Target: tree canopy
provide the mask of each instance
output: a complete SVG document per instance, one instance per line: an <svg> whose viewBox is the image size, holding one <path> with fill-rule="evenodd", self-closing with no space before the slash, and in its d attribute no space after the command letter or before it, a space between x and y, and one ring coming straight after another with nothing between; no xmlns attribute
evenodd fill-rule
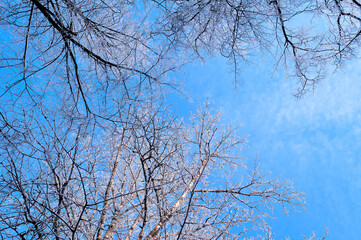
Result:
<svg viewBox="0 0 361 240"><path fill-rule="evenodd" d="M4 0L0 4L0 23L2 27L0 62L2 81L0 89L1 102L0 111L0 197L0 234L1 238L40 239L196 239L273 238L265 221L273 204L280 204L285 208L303 206L302 196L289 184L276 179L270 180L259 169L257 165L240 180L235 171L244 171L240 150L246 140L237 136L237 130L224 125L218 113L207 104L187 122L182 121L166 103L165 95L167 91L182 92L181 82L170 74L189 62L206 60L212 56L222 56L228 59L237 81L240 66L248 61L252 54L266 52L274 57L276 66L283 66L298 82L298 96L302 96L327 74L329 68L342 66L343 61L357 57L360 37L361 5L357 0L310 1L168 0L156 1L102 0Z"/></svg>

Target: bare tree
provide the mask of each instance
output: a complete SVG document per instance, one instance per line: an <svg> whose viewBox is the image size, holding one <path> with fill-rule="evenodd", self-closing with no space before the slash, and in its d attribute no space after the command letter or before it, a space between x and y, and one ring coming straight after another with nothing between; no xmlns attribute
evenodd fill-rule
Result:
<svg viewBox="0 0 361 240"><path fill-rule="evenodd" d="M326 63L336 63L337 67L345 60L357 56L360 31L360 3L356 1L279 1L193 0L187 1L73 0L4 0L0 2L0 22L2 29L0 60L2 81L0 87L1 104L0 109L0 234L1 238L38 239L200 239L273 238L266 223L270 208L279 203L286 207L303 206L300 194L289 185L278 180L269 180L255 164L253 171L247 172L240 157L240 148L245 140L237 137L236 130L224 126L216 113L212 115L208 105L189 121L183 123L164 102L164 93L170 89L180 91L179 83L168 74L193 60L203 60L214 54L219 54L229 59L237 75L238 68L256 51L266 51L276 56L300 82L299 95L304 93L324 76ZM236 180L235 175L244 177Z"/></svg>
<svg viewBox="0 0 361 240"><path fill-rule="evenodd" d="M236 78L238 66L247 61L249 55L259 52L268 52L278 60L276 65L284 65L287 71L299 81L299 87L297 96L301 96L314 87L316 83L325 77L328 69L341 66L344 61L357 57L360 43L361 2L354 0L289 1L281 0L251 1L227 0L223 1L211 0L181 0L177 1L156 1L167 17L159 17L159 23L162 29L158 32L164 35L172 42L176 42L191 50L196 56L201 57L207 52L212 54L217 53L227 58L234 68Z"/></svg>
<svg viewBox="0 0 361 240"><path fill-rule="evenodd" d="M281 204L284 208L302 206L303 202L300 194L289 184L276 179L271 180L261 173L256 164L252 171L246 171L240 151L246 140L236 135L236 130L222 125L219 114L213 113L209 106L195 114L188 124L182 122L176 117L172 116L167 108L149 105L141 105L119 109L119 115L125 116L123 125L110 123L106 126L99 126L91 122L76 124L76 120L63 122L58 125L53 124L60 118L44 112L42 121L25 115L20 124L2 126L1 169L0 236L4 239L14 237L24 239L163 239L232 239L249 237L269 231L266 222L268 215L274 204ZM238 170L247 173L240 180Z"/></svg>
<svg viewBox="0 0 361 240"><path fill-rule="evenodd" d="M34 105L51 103L51 108L64 109L64 105L72 109L70 115L93 115L102 118L111 118L116 112L114 105L121 104L126 99L141 101L138 97L145 91L150 95L155 95L160 86L167 85L174 87L178 86L174 80L170 85L163 76L177 67L181 63L181 59L169 58L175 53L171 46L162 44L150 34L150 30L145 26L147 13L134 16L136 6L128 0L114 1L72 1L68 0L52 1L31 0L29 1L2 1L0 7L2 12L0 21L6 31L4 45L1 60L1 67L6 69L7 73L14 72L5 77L1 95L6 98L9 96L30 101Z"/></svg>
<svg viewBox="0 0 361 240"><path fill-rule="evenodd" d="M2 42L1 67L8 69L9 77L5 79L1 94L10 93L22 94L27 93L37 102L36 96L46 93L46 87L50 85L62 85L67 100L80 111L108 117L115 113L104 113L105 109L109 109L109 94L118 101L120 97L133 98L138 89L154 89L164 85L178 89L175 82L166 78L168 72L178 69L181 65L193 59L206 59L208 54L220 54L228 59L233 66L237 77L239 66L247 61L249 56L258 51L265 51L275 56L279 65L283 62L290 74L296 76L300 83L298 95L302 95L314 86L326 73L324 67L334 63L338 66L346 60L356 56L359 44L361 12L360 3L356 0L341 1L337 0L323 1L283 1L195 0L159 1L155 0L141 1L121 0L117 1L93 0L5 0L0 3L0 23L6 33ZM94 98L103 99L101 108Z"/></svg>

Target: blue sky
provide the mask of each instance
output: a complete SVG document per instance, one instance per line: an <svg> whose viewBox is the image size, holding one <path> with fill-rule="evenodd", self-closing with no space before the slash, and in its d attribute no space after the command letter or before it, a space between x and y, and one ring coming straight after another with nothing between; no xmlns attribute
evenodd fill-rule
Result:
<svg viewBox="0 0 361 240"><path fill-rule="evenodd" d="M292 239L301 239L302 235L310 236L313 230L321 237L328 228L328 240L353 239L360 239L361 233L361 96L361 61L355 61L345 66L343 70L331 75L317 86L314 92L310 92L303 99L297 99L291 94L296 93L297 81L286 78L283 69L274 70L274 62L265 57L255 59L255 65L244 65L239 78L240 84L236 91L233 87L234 76L231 67L227 65L224 59L216 58L203 64L189 65L185 68L185 73L177 73L176 77L183 78L186 93L192 98L193 103L187 103L185 99L180 100L178 96L166 100L174 103L180 115L186 117L201 103L208 99L215 102L215 107L222 110L224 118L235 125L241 124L240 134L247 135L249 148L244 148L244 155L251 163L256 157L263 171L270 172L272 177L280 176L293 181L295 187L306 194L306 209L298 212L292 210L287 217L277 207L274 212L274 219L269 221L277 240L288 236ZM9 34L2 33L3 38L9 38Z"/></svg>
<svg viewBox="0 0 361 240"><path fill-rule="evenodd" d="M361 153L361 77L360 60L345 66L343 70L331 75L317 86L314 92L309 93L301 99L297 99L291 94L296 93L297 85L296 80L286 79L283 69L275 70L272 62L265 58L258 60L256 64L244 66L240 78L240 86L235 90L232 82L234 77L231 70L222 58L216 58L204 64L192 65L188 66L184 75L178 74L184 81L185 88L195 104L189 104L173 99L176 108L185 116L199 103L209 99L214 101L216 107L222 110L224 118L235 125L242 124L241 133L248 136L249 149L245 148L244 154L250 161L257 157L263 171L270 172L273 177L280 176L293 181L295 187L306 194L306 209L299 212L291 211L287 217L277 209L273 212L276 218L269 221L277 240L288 236L292 239L301 239L303 235L310 236L313 230L319 236L323 235L327 227L329 240L344 239L358 239L361 234L361 163L360 159Z"/></svg>

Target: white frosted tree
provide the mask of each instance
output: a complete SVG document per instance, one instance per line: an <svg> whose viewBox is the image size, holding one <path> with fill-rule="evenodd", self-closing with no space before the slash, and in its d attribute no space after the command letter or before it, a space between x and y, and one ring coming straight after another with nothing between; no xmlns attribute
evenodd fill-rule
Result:
<svg viewBox="0 0 361 240"><path fill-rule="evenodd" d="M142 104L138 106L130 105L119 110L118 122L99 126L95 121L59 120L60 116L44 112L35 118L29 114L24 115L20 122L2 127L1 168L0 236L4 239L10 238L29 239L221 239L233 239L250 237L262 234L262 238L270 234L266 220L274 204L280 204L285 208L303 206L302 195L293 189L292 185L275 179L267 179L256 166L253 170L247 171L244 166L245 162L241 157L241 148L246 140L238 137L235 130L222 124L219 114L212 111L208 105L193 116L188 123L184 123L170 113L169 109L162 107Z"/></svg>
<svg viewBox="0 0 361 240"><path fill-rule="evenodd" d="M160 0L137 1L125 0L2 0L0 4L0 23L2 27L0 58L1 75L0 138L0 237L26 239L213 239L273 238L266 221L272 207L280 203L285 209L303 205L300 195L290 184L268 179L256 165L253 170L246 171L240 150L245 140L237 136L237 131L223 124L218 113L212 113L208 104L188 121L183 122L166 103L165 92L182 92L181 83L170 74L189 62L205 60L213 55L226 57L232 65L237 80L239 66L247 62L254 52L267 52L275 57L277 65L284 65L299 82L299 96L311 89L327 73L323 67L332 65L339 67L344 61L357 56L360 37L361 5L357 0L312 1Z"/></svg>

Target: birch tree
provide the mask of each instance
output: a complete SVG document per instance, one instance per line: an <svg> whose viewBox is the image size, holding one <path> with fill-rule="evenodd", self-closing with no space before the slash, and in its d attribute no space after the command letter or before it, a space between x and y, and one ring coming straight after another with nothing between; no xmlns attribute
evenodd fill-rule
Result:
<svg viewBox="0 0 361 240"><path fill-rule="evenodd" d="M304 1L162 0L135 1L127 0L2 0L0 4L1 43L0 52L1 82L0 131L0 234L1 238L39 239L214 239L273 238L266 221L274 204L281 204L285 209L304 205L301 195L288 184L276 179L270 179L259 170L257 163L253 169L246 171L240 150L245 140L237 136L237 131L224 125L218 113L212 113L208 106L184 122L166 105L165 92L182 92L180 81L172 78L170 73L193 61L205 61L211 56L222 56L228 59L237 78L240 66L248 61L251 54L266 52L275 57L276 65L283 65L299 82L299 97L310 89L327 74L325 66L341 66L344 61L358 56L360 32L360 3L356 0Z"/></svg>
<svg viewBox="0 0 361 240"><path fill-rule="evenodd" d="M60 124L55 124L60 118L43 111L42 120L24 114L22 121L11 125L2 126L1 169L0 235L2 239L16 238L23 239L220 239L251 239L257 235L261 239L269 239L270 233L266 221L272 208L277 203L285 209L303 206L302 195L293 188L291 184L277 179L270 179L259 170L257 163L252 170L246 170L241 152L246 140L237 136L237 130L222 124L219 113L215 112L207 105L192 117L188 124L171 114L168 108L150 105L130 106L119 110L119 119L123 120L122 124L108 123L108 126L100 126L90 121L77 124L75 120L65 121Z"/></svg>

